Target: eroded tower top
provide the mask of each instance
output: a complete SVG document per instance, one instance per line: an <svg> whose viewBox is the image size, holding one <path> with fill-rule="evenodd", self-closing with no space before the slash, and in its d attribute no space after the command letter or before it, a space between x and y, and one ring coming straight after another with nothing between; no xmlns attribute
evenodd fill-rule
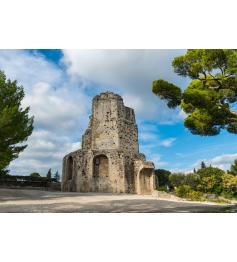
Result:
<svg viewBox="0 0 237 262"><path fill-rule="evenodd" d="M82 149L100 150L103 149L117 149L123 151L124 153L131 154L138 153L138 134L134 111L132 108L127 107L124 105L122 97L118 95L111 92L105 92L98 95L93 98L92 110L92 114L88 128L83 136L82 143Z"/></svg>

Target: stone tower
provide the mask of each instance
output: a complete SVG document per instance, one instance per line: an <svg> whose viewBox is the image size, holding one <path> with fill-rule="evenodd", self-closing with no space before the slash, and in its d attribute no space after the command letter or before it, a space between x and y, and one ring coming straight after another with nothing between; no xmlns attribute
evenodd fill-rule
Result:
<svg viewBox="0 0 237 262"><path fill-rule="evenodd" d="M152 194L154 186L154 163L146 161L144 154L139 154L138 137L138 132L135 117L134 110L124 105L122 98L118 95L110 92L106 92L94 97L92 107L92 115L90 119L88 127L82 137L82 148L65 156L63 162L62 191L92 192L130 193L146 194Z"/></svg>

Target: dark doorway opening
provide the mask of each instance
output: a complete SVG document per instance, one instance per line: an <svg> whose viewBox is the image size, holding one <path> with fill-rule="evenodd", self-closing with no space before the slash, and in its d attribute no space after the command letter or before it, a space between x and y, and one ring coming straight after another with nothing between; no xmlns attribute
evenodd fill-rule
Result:
<svg viewBox="0 0 237 262"><path fill-rule="evenodd" d="M94 191L97 192L108 192L109 182L109 165L107 156L103 155L99 155L95 157L93 161L93 173L94 187Z"/></svg>

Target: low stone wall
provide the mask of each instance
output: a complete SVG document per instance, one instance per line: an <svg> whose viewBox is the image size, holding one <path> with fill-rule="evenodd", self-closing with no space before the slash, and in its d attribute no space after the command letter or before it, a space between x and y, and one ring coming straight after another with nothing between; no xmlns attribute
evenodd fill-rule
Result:
<svg viewBox="0 0 237 262"><path fill-rule="evenodd" d="M152 195L157 198L160 199L168 200L172 200L181 201L185 199L182 199L172 194L164 192L165 191L160 191L154 190L153 194Z"/></svg>
<svg viewBox="0 0 237 262"><path fill-rule="evenodd" d="M40 177L20 176L0 176L0 187L3 188L14 188L18 189L20 188L31 189L50 190L54 190L61 191L61 183L56 181L54 180L56 179L49 179L46 177Z"/></svg>

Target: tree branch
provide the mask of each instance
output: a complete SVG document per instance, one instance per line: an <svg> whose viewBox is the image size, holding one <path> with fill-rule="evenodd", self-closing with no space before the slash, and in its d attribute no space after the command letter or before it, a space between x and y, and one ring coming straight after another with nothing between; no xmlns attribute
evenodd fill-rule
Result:
<svg viewBox="0 0 237 262"><path fill-rule="evenodd" d="M209 75L213 78L213 80L217 82L220 86L221 88L222 85L218 78L215 78L209 71ZM220 78L220 80L221 80L221 79Z"/></svg>
<svg viewBox="0 0 237 262"><path fill-rule="evenodd" d="M232 110L230 110L231 114L234 114L232 115L237 116L237 112Z"/></svg>
<svg viewBox="0 0 237 262"><path fill-rule="evenodd" d="M221 71L222 75L224 75L224 71L223 71L222 67L219 67L220 71Z"/></svg>

